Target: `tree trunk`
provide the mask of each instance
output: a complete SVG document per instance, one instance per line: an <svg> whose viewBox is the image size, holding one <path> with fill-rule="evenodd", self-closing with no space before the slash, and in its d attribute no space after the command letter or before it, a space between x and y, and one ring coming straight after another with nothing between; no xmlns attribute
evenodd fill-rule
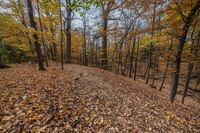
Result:
<svg viewBox="0 0 200 133"><path fill-rule="evenodd" d="M193 70L193 63L189 63L188 66L188 72L186 80L184 87L184 93L182 99L182 103L184 104L185 97L187 96L187 93L190 82L191 75ZM197 48L199 42L199 37L198 39L197 38L197 42L196 46L195 44L195 40L193 38L196 27L196 22L192 32L191 37L192 41L191 48L191 54L195 56L196 58L197 54ZM197 47L196 48L196 49L194 49L194 45ZM200 32L198 36L200 37ZM192 58L191 59L192 61Z"/></svg>
<svg viewBox="0 0 200 133"><path fill-rule="evenodd" d="M136 56L134 69L134 80L136 80L137 72L137 66L139 53L139 34L138 37L137 47Z"/></svg>
<svg viewBox="0 0 200 133"><path fill-rule="evenodd" d="M122 73L125 77L126 75L127 62L130 52L129 49L125 59L123 72L124 73Z"/></svg>
<svg viewBox="0 0 200 133"><path fill-rule="evenodd" d="M146 78L146 84L148 84L150 75L150 73L152 65L152 53L151 55L152 49L151 51L152 47L152 42L149 46L149 59L147 71Z"/></svg>
<svg viewBox="0 0 200 133"><path fill-rule="evenodd" d="M197 88L200 82L200 72L198 72L197 75L197 79L195 87L196 92L198 89L199 88Z"/></svg>
<svg viewBox="0 0 200 133"><path fill-rule="evenodd" d="M189 28L197 11L199 10L200 6L200 0L198 0L195 5L190 12L186 18L184 24L182 31L182 33L180 37L178 46L177 47L177 52L175 57L174 70L173 74L172 75L172 84L170 94L170 99L171 103L173 103L176 95L179 81L179 77L180 69L181 59L182 53L186 39L188 31Z"/></svg>
<svg viewBox="0 0 200 133"><path fill-rule="evenodd" d="M85 15L84 13L83 20L83 65L87 66L87 56L86 53L87 55L86 42L86 20Z"/></svg>
<svg viewBox="0 0 200 133"><path fill-rule="evenodd" d="M98 60L98 39L96 39L96 44L95 42L96 46L95 44L96 48L95 54L96 52L95 57L95 63L97 68L99 66L98 63L99 65Z"/></svg>
<svg viewBox="0 0 200 133"><path fill-rule="evenodd" d="M72 62L71 57L71 25L72 17L71 19L72 12L71 5L72 7L71 2L71 0L66 0L67 8L67 23L66 36L67 40L66 45L67 43L66 50L66 63L71 63Z"/></svg>
<svg viewBox="0 0 200 133"><path fill-rule="evenodd" d="M35 48L37 55L38 64L39 66L39 70L45 70L45 68L43 64L42 53L41 48L39 43L39 39L36 33L34 33L33 36ZM37 32L37 28L36 23L34 19L33 12L32 2L31 0L27 0L28 10L29 20L30 18L30 23L31 27L35 29Z"/></svg>
<svg viewBox="0 0 200 133"><path fill-rule="evenodd" d="M42 35L42 42L44 50L44 59L47 67L48 67L48 63L46 51L46 47L43 34ZM40 27L40 31L43 32L42 24L40 12L39 1L37 0L36 3L37 1L37 6L39 21Z"/></svg>
<svg viewBox="0 0 200 133"><path fill-rule="evenodd" d="M91 56L90 57L91 61L91 65L94 66L95 66L94 63L94 56L95 58L94 49L95 41L93 37L91 44L91 51L90 49Z"/></svg>
<svg viewBox="0 0 200 133"><path fill-rule="evenodd" d="M196 66L198 67L197 71L198 69L197 74L197 79L195 89L197 92L197 88L200 82L200 65ZM199 51L198 47L200 46L200 31L198 31L198 39L195 52L198 53Z"/></svg>
<svg viewBox="0 0 200 133"><path fill-rule="evenodd" d="M19 8L19 14L21 15L20 20L23 25L27 28L28 28L25 18L25 13L22 1L21 0L17 0L17 1ZM34 55L34 47L31 41L31 38L29 32L25 31L26 35L27 35L28 43L30 47L31 51L31 54Z"/></svg>
<svg viewBox="0 0 200 133"><path fill-rule="evenodd" d="M117 49L117 43L116 34L114 38L115 38L114 41L115 39L114 44L116 45L115 48L112 53L112 58L110 70L111 72L113 69L113 63L115 63L115 52ZM116 69L115 70L116 72Z"/></svg>
<svg viewBox="0 0 200 133"><path fill-rule="evenodd" d="M156 69L157 57L155 53L154 62L153 74L152 85L151 86L155 88L155 83L156 73Z"/></svg>
<svg viewBox="0 0 200 133"><path fill-rule="evenodd" d="M147 76L147 75L149 68L149 64L148 64L145 71L144 76L144 81L145 79Z"/></svg>
<svg viewBox="0 0 200 133"><path fill-rule="evenodd" d="M122 69L122 44L120 44L119 52L118 61L117 71L117 75L118 75L120 70L120 65Z"/></svg>
<svg viewBox="0 0 200 133"><path fill-rule="evenodd" d="M57 48L55 40L55 35L56 37L55 32L55 31L52 18L51 19L52 15L47 11L49 10L46 10L46 15L49 19L50 25L50 31L52 34L52 42L51 43L52 47L51 45L52 50L51 48L52 52L51 50L52 54L52 60L55 61L57 57Z"/></svg>
<svg viewBox="0 0 200 133"><path fill-rule="evenodd" d="M104 31L103 36L102 40L103 38L102 43L102 65L105 70L107 70L108 66L106 65L108 65L107 58L107 34L108 24L108 20L106 16L105 15L103 19L104 23L103 21L103 27L104 30L103 33Z"/></svg>
<svg viewBox="0 0 200 133"><path fill-rule="evenodd" d="M169 62L168 60L165 68L165 71L163 77L160 88L158 89L161 91L163 87L166 77L168 69L169 63Z"/></svg>
<svg viewBox="0 0 200 133"><path fill-rule="evenodd" d="M160 88L158 89L161 91L163 87L166 77L169 65L169 56L167 59L167 63L165 69L165 70L161 84ZM169 51L172 49L173 45L173 39L172 39L170 47L169 46Z"/></svg>
<svg viewBox="0 0 200 133"><path fill-rule="evenodd" d="M151 70L152 64L152 50L153 42L151 42L149 46L149 62L148 66L149 66L147 71L146 84L148 84ZM156 10L157 0L154 0L154 1L153 16L151 33L151 37L155 36L154 35L154 25L156 16L155 12L156 14Z"/></svg>
<svg viewBox="0 0 200 133"><path fill-rule="evenodd" d="M187 95L188 87L189 87L190 79L192 72L193 68L193 64L190 63L188 66L188 72L185 84L184 89L184 93L182 99L182 103L184 103L184 100Z"/></svg>
<svg viewBox="0 0 200 133"><path fill-rule="evenodd" d="M133 62L133 57L135 46L136 41L136 37L134 37L134 39L131 52L130 63L129 76L129 78L132 78L132 74Z"/></svg>
<svg viewBox="0 0 200 133"><path fill-rule="evenodd" d="M64 67L64 63L63 50L63 40L62 27L62 16L61 3L63 1L59 0L59 4L60 18L60 32L61 36L60 40L61 50L61 68L63 71Z"/></svg>

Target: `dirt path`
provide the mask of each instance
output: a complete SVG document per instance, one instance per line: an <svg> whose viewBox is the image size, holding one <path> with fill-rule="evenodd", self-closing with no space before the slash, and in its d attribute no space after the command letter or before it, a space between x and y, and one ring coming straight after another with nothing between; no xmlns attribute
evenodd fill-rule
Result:
<svg viewBox="0 0 200 133"><path fill-rule="evenodd" d="M50 67L47 72L39 72L27 65L19 65L9 69L4 70L0 70L0 132L32 131L33 132L114 132L153 132L193 132L191 133L200 132L200 113L191 109L192 106L186 107L178 103L171 105L165 95L156 90L149 88L139 81L134 82L130 79L126 78L98 69L85 67L77 65L66 65L64 71L60 70L59 66Z"/></svg>

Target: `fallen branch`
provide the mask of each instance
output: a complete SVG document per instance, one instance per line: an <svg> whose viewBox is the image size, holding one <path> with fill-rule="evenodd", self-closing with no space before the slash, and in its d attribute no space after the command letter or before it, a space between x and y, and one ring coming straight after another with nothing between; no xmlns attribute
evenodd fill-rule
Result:
<svg viewBox="0 0 200 133"><path fill-rule="evenodd" d="M53 105L51 102L50 105L50 106L48 110L49 110L51 114L49 118L43 123L45 124L42 124L43 126L46 125L54 119L55 113L56 113L58 109L58 105L53 104L55 105Z"/></svg>
<svg viewBox="0 0 200 133"><path fill-rule="evenodd" d="M76 127L81 121L80 117L78 117L71 125L72 128L76 128Z"/></svg>

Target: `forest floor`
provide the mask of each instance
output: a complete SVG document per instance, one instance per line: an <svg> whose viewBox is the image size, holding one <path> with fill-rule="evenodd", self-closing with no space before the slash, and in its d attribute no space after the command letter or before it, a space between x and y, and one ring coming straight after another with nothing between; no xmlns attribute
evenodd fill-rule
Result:
<svg viewBox="0 0 200 133"><path fill-rule="evenodd" d="M65 65L65 69L61 71L60 66L55 65L46 71L37 71L36 66L31 66L27 64L23 64L19 65L13 65L8 69L0 70L0 132L52 132L90 132L107 133L146 132L193 132L191 133L200 132L200 104L190 105L182 105L177 99L174 104L170 104L168 98L168 94L161 92L146 85L141 81L134 82L133 80L96 68L92 68L76 65Z"/></svg>

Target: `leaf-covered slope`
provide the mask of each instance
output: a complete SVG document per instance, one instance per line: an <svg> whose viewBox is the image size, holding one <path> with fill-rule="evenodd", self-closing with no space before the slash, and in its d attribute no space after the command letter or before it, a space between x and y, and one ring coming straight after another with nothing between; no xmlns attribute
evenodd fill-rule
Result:
<svg viewBox="0 0 200 133"><path fill-rule="evenodd" d="M171 105L168 101L166 97L157 91L147 87L140 82L134 82L130 79L107 72L103 70L75 65L66 65L63 71L57 66L49 68L48 71L42 72L37 71L35 68L27 65L20 65L4 70L0 70L0 132L27 131L40 132L38 131L49 132L57 131L64 132L92 132L137 132L135 131L144 132L146 131L151 132L169 132L167 131L176 132L182 131L189 132L199 132L200 122L200 114L178 104Z"/></svg>

